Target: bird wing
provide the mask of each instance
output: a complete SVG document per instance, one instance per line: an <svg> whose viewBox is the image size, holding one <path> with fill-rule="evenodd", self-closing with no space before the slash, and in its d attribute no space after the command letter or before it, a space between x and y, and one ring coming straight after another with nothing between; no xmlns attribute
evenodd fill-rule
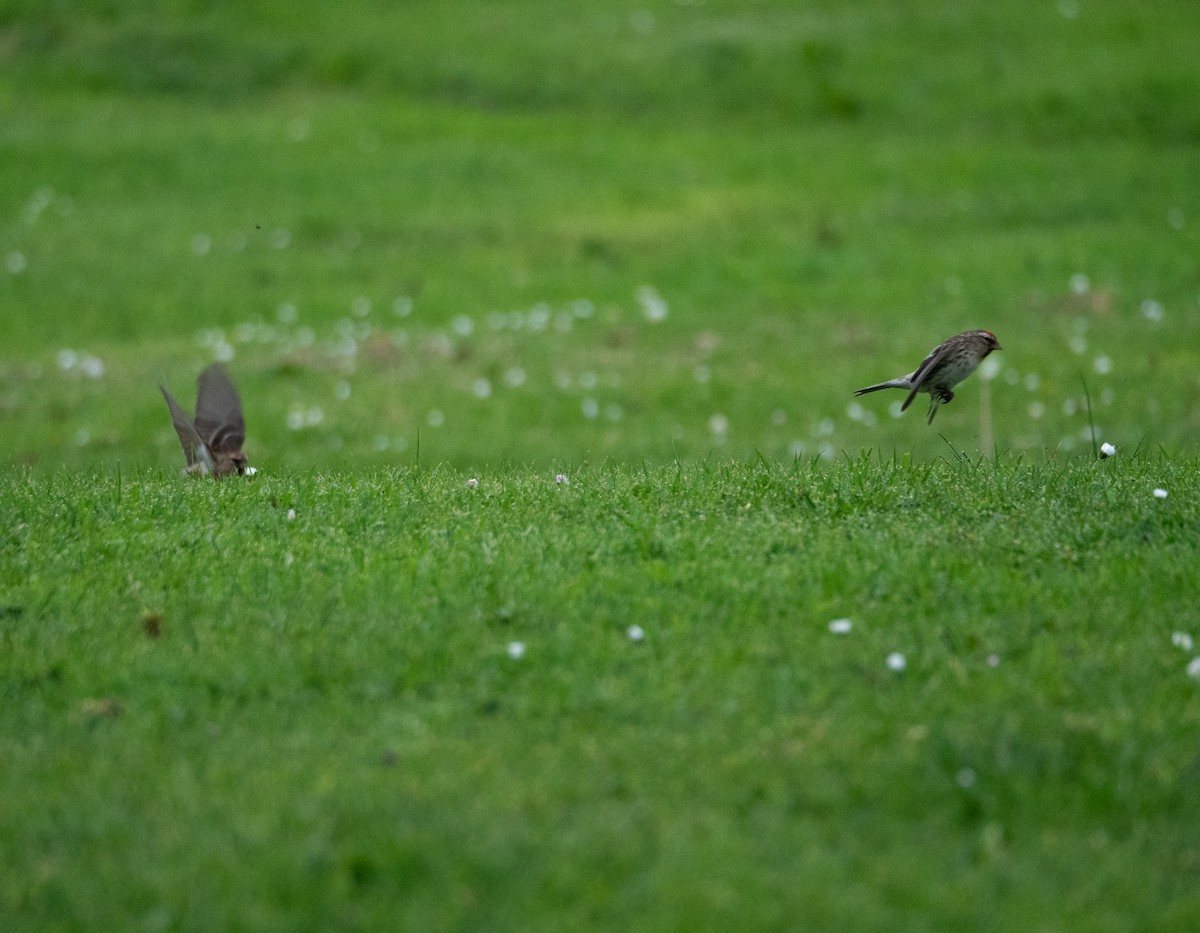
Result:
<svg viewBox="0 0 1200 933"><path fill-rule="evenodd" d="M200 373L198 387L195 427L210 449L215 453L240 451L245 441L245 428L240 399L236 390L223 368L217 364L213 364Z"/></svg>
<svg viewBox="0 0 1200 933"><path fill-rule="evenodd" d="M160 388L168 406L172 419L173 425L177 433L189 467L193 466L203 459L208 459L204 442L192 422L164 386L160 384Z"/></svg>
<svg viewBox="0 0 1200 933"><path fill-rule="evenodd" d="M901 407L901 411L906 410L922 387L924 381L928 375L942 360L949 351L949 347L943 344L933 350L918 367L910 378L911 386L910 392Z"/></svg>

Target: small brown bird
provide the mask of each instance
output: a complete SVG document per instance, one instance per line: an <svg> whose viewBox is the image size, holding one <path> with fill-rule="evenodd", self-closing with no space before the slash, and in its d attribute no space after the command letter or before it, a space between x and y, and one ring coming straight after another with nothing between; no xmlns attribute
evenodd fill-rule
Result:
<svg viewBox="0 0 1200 933"><path fill-rule="evenodd" d="M242 450L245 438L245 428L240 398L224 369L219 364L212 364L199 375L195 420L190 419L164 386L160 385L187 460L186 473L220 476L235 474L244 475L253 473Z"/></svg>
<svg viewBox="0 0 1200 933"><path fill-rule="evenodd" d="M949 402L955 397L951 388L966 379L992 351L1002 349L995 335L987 330L972 330L951 337L934 348L913 373L904 376L857 390L855 396L889 388L908 389L908 395L900 410L906 411L918 392L927 392L931 397L927 423L931 423L940 404Z"/></svg>

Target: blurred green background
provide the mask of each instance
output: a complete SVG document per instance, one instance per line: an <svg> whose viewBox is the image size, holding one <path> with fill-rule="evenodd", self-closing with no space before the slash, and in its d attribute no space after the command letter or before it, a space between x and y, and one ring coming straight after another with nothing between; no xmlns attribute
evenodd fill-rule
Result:
<svg viewBox="0 0 1200 933"><path fill-rule="evenodd" d="M443 462L456 466L833 455L872 446L927 457L968 449L1091 451L1088 396L1099 439L1128 448L1194 449L1200 427L1200 19L1191 0L964 2L420 2L4 2L0 19L0 458L39 468L183 465L157 382L190 405L196 372L213 359L226 359L244 397L251 460L266 471ZM1005 348L989 381L974 377L928 429L922 405L896 419L900 392L853 400L854 388L907 372L944 336L973 326L995 330Z"/></svg>

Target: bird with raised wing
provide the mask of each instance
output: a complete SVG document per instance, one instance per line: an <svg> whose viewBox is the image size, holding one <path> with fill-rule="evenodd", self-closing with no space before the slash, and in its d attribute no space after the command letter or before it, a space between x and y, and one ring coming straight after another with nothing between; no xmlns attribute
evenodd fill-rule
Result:
<svg viewBox="0 0 1200 933"><path fill-rule="evenodd" d="M249 467L243 450L245 430L241 401L228 375L220 364L212 364L199 375L195 418L191 419L170 394L165 386L160 384L187 461L186 473L217 476L253 474L255 468Z"/></svg>

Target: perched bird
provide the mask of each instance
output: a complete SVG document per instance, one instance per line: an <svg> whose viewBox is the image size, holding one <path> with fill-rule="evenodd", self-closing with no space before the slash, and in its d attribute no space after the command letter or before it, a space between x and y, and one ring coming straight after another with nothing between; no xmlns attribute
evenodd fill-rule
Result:
<svg viewBox="0 0 1200 933"><path fill-rule="evenodd" d="M995 335L987 330L972 330L957 335L946 340L933 349L915 371L908 375L856 390L856 396L888 388L908 389L908 395L901 407L901 411L907 410L918 392L927 392L931 397L927 423L931 423L940 404L949 402L954 398L953 387L967 378L992 351L1002 349Z"/></svg>
<svg viewBox="0 0 1200 933"><path fill-rule="evenodd" d="M253 473L242 450L245 437L245 428L240 398L224 369L219 364L212 364L199 375L195 420L190 419L164 386L160 385L187 460L186 473L220 476L235 474L244 475Z"/></svg>

